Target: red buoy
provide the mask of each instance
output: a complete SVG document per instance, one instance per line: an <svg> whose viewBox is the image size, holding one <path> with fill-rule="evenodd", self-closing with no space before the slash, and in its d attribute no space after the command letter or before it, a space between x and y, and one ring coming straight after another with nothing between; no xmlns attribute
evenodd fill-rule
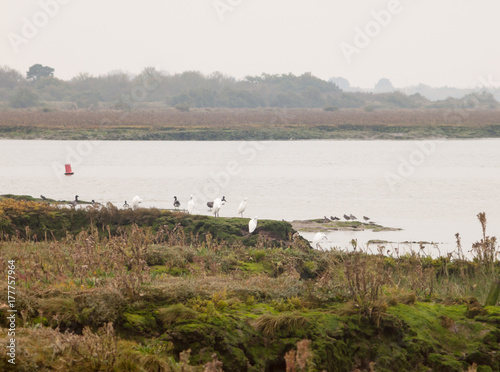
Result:
<svg viewBox="0 0 500 372"><path fill-rule="evenodd" d="M74 173L71 168L71 164L65 164L65 171L66 169L65 175L69 176L74 174Z"/></svg>

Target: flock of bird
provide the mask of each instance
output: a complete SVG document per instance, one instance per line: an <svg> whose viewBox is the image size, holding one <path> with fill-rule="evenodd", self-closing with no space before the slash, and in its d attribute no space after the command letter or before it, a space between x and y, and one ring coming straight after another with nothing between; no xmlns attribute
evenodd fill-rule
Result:
<svg viewBox="0 0 500 372"><path fill-rule="evenodd" d="M217 198L212 201L207 202L206 204L210 211L212 211L215 217L219 217L219 212L223 205L225 205L227 201L224 195L222 198ZM127 209L129 208L136 209L143 200L139 196L135 196L132 200L131 204L128 204L126 200L123 205L123 208ZM327 239L326 235L318 232L313 239L313 247L321 248L321 242ZM193 213L195 205L195 198L192 194L187 204L187 210L189 214ZM243 213L247 207L247 197L240 204L237 210L237 214L243 218ZM249 221L248 225L250 234L256 230L257 224L257 216ZM79 196L75 194L75 199L67 204L74 208L79 204ZM339 217L335 216L328 217L324 215L324 222L337 221L341 220ZM343 218L347 221L354 221L358 218L352 214L348 215L344 213ZM174 198L173 205L176 209L180 209L181 203L175 195ZM363 219L371 224L375 222L370 221L370 217L363 216ZM92 200L92 205L97 206L101 204ZM43 200L47 200L46 196L40 195Z"/></svg>
<svg viewBox="0 0 500 372"><path fill-rule="evenodd" d="M219 213L222 206L226 204L227 201L223 195L222 198L217 198L212 201L206 203L210 211L212 211L215 217L219 217ZM127 209L129 208L136 209L143 200L139 196L135 196L129 205L126 200L123 205L123 208ZM247 207L247 198L245 198L240 204L237 210L237 214L243 218L243 213ZM187 210L189 214L193 213L195 205L195 198L192 194L187 204ZM257 224L257 215L254 218L250 220L248 225L250 234L256 230ZM79 202L78 197L80 196L76 195L74 200L68 203L71 207L75 208ZM173 205L176 209L180 209L181 203L175 195L174 198ZM92 200L92 205L96 207L101 204ZM47 200L46 196L40 195L43 200Z"/></svg>
<svg viewBox="0 0 500 372"><path fill-rule="evenodd" d="M346 221L353 220L353 221L357 220L357 217L352 214L348 215L344 214L343 217ZM324 222L337 221L341 220L337 217L336 216L332 216L329 218L326 216L324 216ZM370 219L370 218L366 216L362 216L365 221L369 221Z"/></svg>

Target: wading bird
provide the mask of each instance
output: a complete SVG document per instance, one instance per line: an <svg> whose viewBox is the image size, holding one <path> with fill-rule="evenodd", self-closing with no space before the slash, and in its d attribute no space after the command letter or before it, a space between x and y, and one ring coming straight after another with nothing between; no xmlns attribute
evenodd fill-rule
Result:
<svg viewBox="0 0 500 372"><path fill-rule="evenodd" d="M220 198L216 198L213 202L213 209L214 215L215 217L219 217L219 212L223 204L221 199Z"/></svg>
<svg viewBox="0 0 500 372"><path fill-rule="evenodd" d="M358 218L356 217L352 214L350 214L350 219L355 220Z"/></svg>
<svg viewBox="0 0 500 372"><path fill-rule="evenodd" d="M176 196L174 196L174 200L173 205L175 208L179 208L181 204L180 201L179 202Z"/></svg>
<svg viewBox="0 0 500 372"><path fill-rule="evenodd" d="M123 207L123 208L127 209L131 207L130 206L127 202L128 201L125 201Z"/></svg>
<svg viewBox="0 0 500 372"><path fill-rule="evenodd" d="M138 208L140 202L141 203L142 203L142 199L138 196L135 196L132 201L131 204L132 208L134 209Z"/></svg>
<svg viewBox="0 0 500 372"><path fill-rule="evenodd" d="M41 195L40 196L42 200L47 200L47 198L45 196Z"/></svg>
<svg viewBox="0 0 500 372"><path fill-rule="evenodd" d="M250 234L254 232L257 226L257 216L254 217L254 218L249 221L249 232Z"/></svg>
<svg viewBox="0 0 500 372"><path fill-rule="evenodd" d="M345 214L343 216L345 220L350 220L351 218Z"/></svg>
<svg viewBox="0 0 500 372"><path fill-rule="evenodd" d="M333 221L337 221L341 219L335 216L331 216L331 220Z"/></svg>
<svg viewBox="0 0 500 372"><path fill-rule="evenodd" d="M240 214L243 219L243 213L246 209L247 205L247 198L245 198L240 204L237 211L237 214Z"/></svg>
<svg viewBox="0 0 500 372"><path fill-rule="evenodd" d="M318 232L314 237L312 242L313 246L313 248L322 249L323 249L320 244L321 244L322 240L327 240L327 238L325 234Z"/></svg>
<svg viewBox="0 0 500 372"><path fill-rule="evenodd" d="M363 216L363 218L365 221L369 221L371 219L369 217L365 216Z"/></svg>
<svg viewBox="0 0 500 372"><path fill-rule="evenodd" d="M187 204L188 213L191 214L192 214L193 210L194 210L195 200L193 196L194 195L190 195L190 199Z"/></svg>

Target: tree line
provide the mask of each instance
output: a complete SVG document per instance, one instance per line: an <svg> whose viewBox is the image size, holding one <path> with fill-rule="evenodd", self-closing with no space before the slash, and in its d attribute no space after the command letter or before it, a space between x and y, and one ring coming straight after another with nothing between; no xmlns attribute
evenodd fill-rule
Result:
<svg viewBox="0 0 500 372"><path fill-rule="evenodd" d="M322 108L329 111L345 108L363 108L368 111L383 108L496 108L500 105L490 93L471 94L460 99L453 98L437 101L431 101L418 93L410 95L397 91L381 93L349 92L342 90L334 80L326 81L307 73L301 75L287 74L262 74L258 76L248 76L240 80L219 72L205 74L195 71L190 71L174 74L167 74L150 67L144 69L139 75L133 76L122 72L118 72L97 76L81 73L69 80L56 78L54 68L35 63L25 74L6 66L0 68L0 101L3 107L22 108L41 106L49 107L58 102L70 103L77 108L105 108L118 109L142 107L148 103L157 103L187 111L191 108L205 107L248 108L271 107L306 108Z"/></svg>

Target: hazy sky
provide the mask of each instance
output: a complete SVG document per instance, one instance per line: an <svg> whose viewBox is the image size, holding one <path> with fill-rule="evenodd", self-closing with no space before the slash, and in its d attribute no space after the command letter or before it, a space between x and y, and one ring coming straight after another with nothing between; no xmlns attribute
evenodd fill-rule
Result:
<svg viewBox="0 0 500 372"><path fill-rule="evenodd" d="M0 0L0 64L12 67L24 73L32 64L39 63L53 67L58 78L69 79L81 72L99 75L115 70L138 73L145 67L152 66L171 73L194 69L205 73L220 71L239 78L264 73L301 73L308 72L325 79L335 76L346 77L352 85L370 89L381 77L387 77L398 87L423 83L434 86L476 87L488 81L500 86L500 21L500 2L496 0L286 0L148 0L140 1L114 0L41 0L34 1Z"/></svg>

